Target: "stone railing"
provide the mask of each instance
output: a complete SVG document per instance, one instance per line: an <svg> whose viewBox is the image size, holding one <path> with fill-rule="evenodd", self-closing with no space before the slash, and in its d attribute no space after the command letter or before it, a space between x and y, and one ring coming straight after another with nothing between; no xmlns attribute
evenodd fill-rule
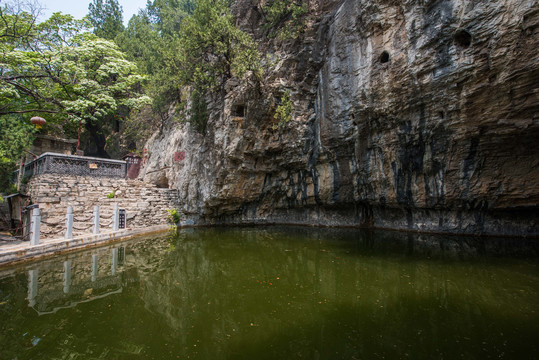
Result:
<svg viewBox="0 0 539 360"><path fill-rule="evenodd" d="M127 161L105 159L99 158L59 154L47 152L41 155L37 158L24 166L23 177L29 178L33 176L44 174L60 174L80 176L109 177L112 178L125 178L127 171ZM13 179L17 179L19 170L13 173Z"/></svg>

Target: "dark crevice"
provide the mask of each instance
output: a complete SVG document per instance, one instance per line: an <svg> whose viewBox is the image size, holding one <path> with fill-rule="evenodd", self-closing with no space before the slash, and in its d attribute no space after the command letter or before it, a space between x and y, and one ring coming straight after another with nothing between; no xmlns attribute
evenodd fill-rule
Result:
<svg viewBox="0 0 539 360"><path fill-rule="evenodd" d="M385 63L389 62L390 58L390 56L388 52L387 51L383 51L381 55L380 56L380 61L381 63Z"/></svg>
<svg viewBox="0 0 539 360"><path fill-rule="evenodd" d="M455 34L454 37L454 41L456 45L462 48L467 48L471 45L472 39L472 38L471 34L467 31L463 29L459 29Z"/></svg>

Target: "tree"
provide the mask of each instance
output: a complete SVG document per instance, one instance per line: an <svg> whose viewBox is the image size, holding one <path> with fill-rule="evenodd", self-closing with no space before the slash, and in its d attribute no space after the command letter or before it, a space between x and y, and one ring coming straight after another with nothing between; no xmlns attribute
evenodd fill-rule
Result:
<svg viewBox="0 0 539 360"><path fill-rule="evenodd" d="M155 28L161 37L174 37L180 32L182 21L188 16L192 15L196 8L197 0L155 0L152 2L148 2L147 9L147 14L150 22L155 25Z"/></svg>
<svg viewBox="0 0 539 360"><path fill-rule="evenodd" d="M89 12L87 16L94 29L94 34L102 38L110 40L114 40L116 36L124 30L122 13L123 11L117 0L98 0L94 0L88 5Z"/></svg>
<svg viewBox="0 0 539 360"><path fill-rule="evenodd" d="M198 0L196 8L192 16L185 18L179 40L179 48L176 55L169 54L169 60L184 85L190 85L202 90L215 90L227 79L233 76L242 78L248 70L258 70L260 66L259 54L251 36L239 29L235 24L235 20L230 11L227 0Z"/></svg>
<svg viewBox="0 0 539 360"><path fill-rule="evenodd" d="M232 77L243 78L248 71L252 71L257 75L260 69L260 58L256 45L250 35L240 30L235 24L235 20L230 11L228 0L198 0L196 8L192 16L186 17L183 22L177 49L173 54L168 54L166 60L181 85L190 87L191 91L190 121L201 133L205 131L207 118L206 99L209 94L221 94L226 80Z"/></svg>
<svg viewBox="0 0 539 360"><path fill-rule="evenodd" d="M68 67L65 72L65 77L68 81L79 75L80 80L71 83L71 97L65 96L63 101L64 111L74 121L82 121L97 145L97 152L99 156L108 157L105 149L105 135L103 131L104 125L112 122L117 114L127 116L130 109L137 108L150 102L149 98L140 94L144 77L138 74L136 65L126 60L122 53L114 43L102 39L96 38L82 42L80 46L71 48L63 55L62 61L63 67Z"/></svg>
<svg viewBox="0 0 539 360"><path fill-rule="evenodd" d="M16 169L16 163L24 154L25 150L28 149L33 141L35 129L31 123L20 114L6 115L0 117L0 142L0 193L8 189L11 172Z"/></svg>
<svg viewBox="0 0 539 360"><path fill-rule="evenodd" d="M149 75L147 93L151 96L154 111L167 115L171 104L185 101L186 88L190 89L190 105L191 112L190 121L197 124L200 130L204 129L206 114L206 97L209 92L218 92L226 80L233 76L241 78L250 70L258 71L260 67L260 58L256 45L250 35L242 31L235 25L236 21L231 13L228 0L155 0L148 3L146 8L131 18L126 30L116 38L121 49Z"/></svg>
<svg viewBox="0 0 539 360"><path fill-rule="evenodd" d="M70 15L54 14L47 21L36 25L34 14L24 11L15 12L5 5L0 12L0 101L0 115L31 113L48 113L57 121L83 123L94 138L100 156L105 156L103 134L99 134L99 129L118 112L127 113L129 109L138 107L149 102L148 98L140 93L144 77L138 74L136 65L126 60L123 54L114 43L85 32L87 25L85 21L74 20Z"/></svg>
<svg viewBox="0 0 539 360"><path fill-rule="evenodd" d="M193 14L196 4L196 0L154 0L153 2L148 1L147 7L131 18L125 31L116 37L116 41L120 47L127 55L129 59L136 62L140 69L150 76L146 87L146 91L152 99L152 106L155 112L166 118L170 105L178 100L182 91L182 85L174 72L174 68L170 66L167 58L179 51L179 40L182 29L181 25L184 19Z"/></svg>
<svg viewBox="0 0 539 360"><path fill-rule="evenodd" d="M270 37L277 37L283 40L290 38L297 38L303 29L308 8L304 0L296 0L292 1L288 0L270 0L266 2L262 8L265 20L265 27L269 32Z"/></svg>

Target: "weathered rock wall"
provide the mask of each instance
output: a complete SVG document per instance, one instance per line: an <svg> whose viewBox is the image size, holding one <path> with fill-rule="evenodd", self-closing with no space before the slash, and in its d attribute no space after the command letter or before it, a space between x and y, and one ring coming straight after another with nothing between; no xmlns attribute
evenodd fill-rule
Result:
<svg viewBox="0 0 539 360"><path fill-rule="evenodd" d="M92 233L93 211L95 205L100 206L100 226L102 230L111 229L114 204L118 204L119 208L126 209L126 227L131 228L142 228L168 223L167 209L176 209L178 202L177 192L173 190L158 188L154 185L135 180L118 179L61 175L45 174L31 178L24 191L30 198L30 202L39 205L42 217L41 236L45 238L62 237L64 233L67 207L72 205L74 216L74 236ZM113 198L107 198L113 192L115 193Z"/></svg>
<svg viewBox="0 0 539 360"><path fill-rule="evenodd" d="M447 1L346 1L310 2L310 14L302 37L294 41L266 40L262 46L273 64L261 83L228 81L225 96L211 99L208 127L203 136L188 126L172 122L148 142L149 160L142 174L145 180L179 189L181 208L187 220L196 223L291 223L370 226L401 229L463 233L538 235L539 171L539 55L539 2L519 0L480 2L459 0ZM273 129L276 104L285 90L291 91L294 108L293 120L281 129ZM235 9L242 26L257 36L261 36L255 21L261 21L256 9L240 1Z"/></svg>

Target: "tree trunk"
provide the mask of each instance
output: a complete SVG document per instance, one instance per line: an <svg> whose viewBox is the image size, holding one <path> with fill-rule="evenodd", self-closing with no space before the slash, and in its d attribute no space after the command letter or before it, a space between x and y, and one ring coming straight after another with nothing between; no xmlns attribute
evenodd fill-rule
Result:
<svg viewBox="0 0 539 360"><path fill-rule="evenodd" d="M110 158L110 156L105 149L106 141L105 137L101 130L100 126L92 121L88 121L85 125L86 131L87 129L93 141L96 146L97 152L97 157L106 158Z"/></svg>

